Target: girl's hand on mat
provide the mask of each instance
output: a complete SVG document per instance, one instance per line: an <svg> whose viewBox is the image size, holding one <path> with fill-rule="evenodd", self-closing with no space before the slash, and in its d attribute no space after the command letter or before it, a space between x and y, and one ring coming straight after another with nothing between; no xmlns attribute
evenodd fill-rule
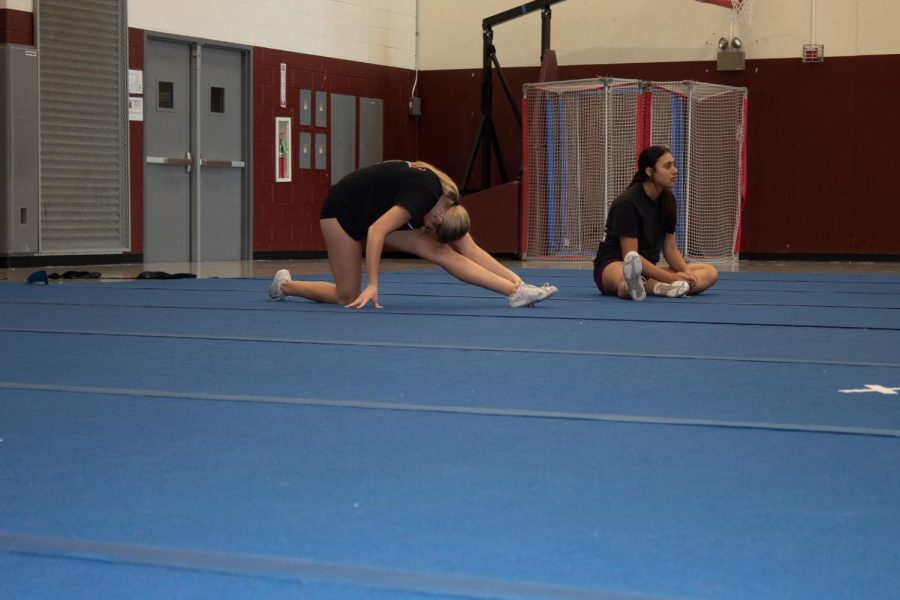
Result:
<svg viewBox="0 0 900 600"><path fill-rule="evenodd" d="M377 286L367 286L353 302L345 306L345 308L356 308L360 309L363 308L371 301L375 308L382 308L378 301L378 293Z"/></svg>
<svg viewBox="0 0 900 600"><path fill-rule="evenodd" d="M686 271L682 272L678 272L674 274L678 280L682 280L687 281L691 289L696 283L696 279L693 273Z"/></svg>

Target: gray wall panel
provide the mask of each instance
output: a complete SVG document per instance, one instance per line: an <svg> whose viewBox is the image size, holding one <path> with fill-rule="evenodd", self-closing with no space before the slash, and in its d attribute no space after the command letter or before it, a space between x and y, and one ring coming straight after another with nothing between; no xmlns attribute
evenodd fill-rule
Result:
<svg viewBox="0 0 900 600"><path fill-rule="evenodd" d="M312 100L312 95L310 90L301 89L299 93L299 124L302 126L311 126L311 115L313 111Z"/></svg>
<svg viewBox="0 0 900 600"><path fill-rule="evenodd" d="M331 94L331 125L330 180L333 185L345 175L356 169L356 96L337 94Z"/></svg>
<svg viewBox="0 0 900 600"><path fill-rule="evenodd" d="M38 58L36 49L22 46L0 46L0 254L36 254L39 250L39 169Z"/></svg>
<svg viewBox="0 0 900 600"><path fill-rule="evenodd" d="M383 100L374 98L360 98L359 103L359 168L383 161Z"/></svg>
<svg viewBox="0 0 900 600"><path fill-rule="evenodd" d="M299 147L297 153L299 157L298 162L299 169L309 169L311 166L311 155L313 151L312 144L311 133L307 132L301 132L299 135Z"/></svg>

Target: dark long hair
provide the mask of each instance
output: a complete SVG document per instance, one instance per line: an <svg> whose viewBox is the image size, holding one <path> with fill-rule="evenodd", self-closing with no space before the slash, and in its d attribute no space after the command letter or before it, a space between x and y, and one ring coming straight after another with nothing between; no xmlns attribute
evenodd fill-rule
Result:
<svg viewBox="0 0 900 600"><path fill-rule="evenodd" d="M640 153L638 157L638 161L637 170L633 177L629 187L639 183L642 183L650 179L646 173L646 168L651 168L655 169L657 163L662 156L672 151L667 147L660 145L655 145L644 148ZM674 230L677 217L677 210L675 197L670 191L664 190L659 198L662 223L665 228Z"/></svg>

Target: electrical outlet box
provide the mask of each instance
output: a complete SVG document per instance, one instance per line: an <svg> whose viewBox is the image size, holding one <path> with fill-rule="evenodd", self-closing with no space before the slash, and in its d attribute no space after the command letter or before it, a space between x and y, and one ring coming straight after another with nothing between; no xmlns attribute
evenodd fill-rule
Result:
<svg viewBox="0 0 900 600"><path fill-rule="evenodd" d="M409 98L408 107L410 116L421 116L421 98L413 96Z"/></svg>
<svg viewBox="0 0 900 600"><path fill-rule="evenodd" d="M741 50L727 50L718 52L717 57L717 71L745 71L745 53Z"/></svg>

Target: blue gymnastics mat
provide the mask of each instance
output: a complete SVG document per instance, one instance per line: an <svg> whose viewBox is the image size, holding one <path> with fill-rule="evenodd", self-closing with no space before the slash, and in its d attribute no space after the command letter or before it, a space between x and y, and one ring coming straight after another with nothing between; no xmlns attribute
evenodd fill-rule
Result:
<svg viewBox="0 0 900 600"><path fill-rule="evenodd" d="M0 598L271 598L900 598L900 277L723 272L718 285L699 297L631 302L599 296L585 270L523 270L531 282L553 281L560 295L531 309L509 309L503 299L432 270L386 273L380 278L383 309L351 310L299 300L270 301L263 279L215 279L0 285Z"/></svg>

